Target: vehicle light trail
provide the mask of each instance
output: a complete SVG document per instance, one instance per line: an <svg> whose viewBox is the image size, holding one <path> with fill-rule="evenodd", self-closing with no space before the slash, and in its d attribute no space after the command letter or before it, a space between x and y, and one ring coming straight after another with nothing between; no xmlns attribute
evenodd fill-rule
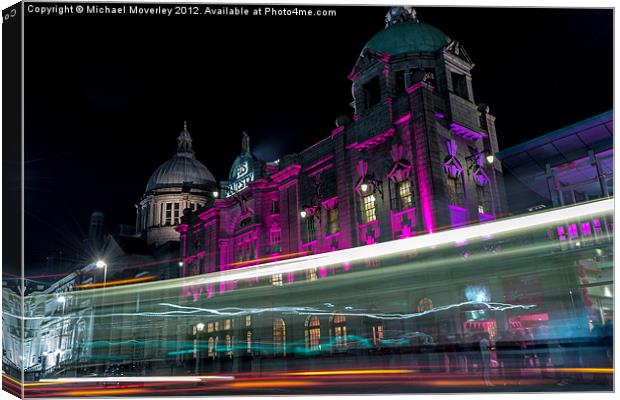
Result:
<svg viewBox="0 0 620 400"><path fill-rule="evenodd" d="M104 287L121 285L133 283L140 283L150 281L155 279L155 276L143 276L145 277L133 278L107 282L95 283L76 285L76 288L84 289L88 289Z"/></svg>
<svg viewBox="0 0 620 400"><path fill-rule="evenodd" d="M209 380L227 381L234 380L235 376L202 375L204 376L144 376L128 377L124 376L114 377L88 377L42 379L38 382L47 383L72 383L95 382L199 382Z"/></svg>
<svg viewBox="0 0 620 400"><path fill-rule="evenodd" d="M342 370L320 371L309 371L299 372L285 373L281 375L290 376L318 376L341 375L366 375L377 374L381 375L388 374L402 374L415 372L414 370L404 369L395 370L385 369L375 369L371 370Z"/></svg>

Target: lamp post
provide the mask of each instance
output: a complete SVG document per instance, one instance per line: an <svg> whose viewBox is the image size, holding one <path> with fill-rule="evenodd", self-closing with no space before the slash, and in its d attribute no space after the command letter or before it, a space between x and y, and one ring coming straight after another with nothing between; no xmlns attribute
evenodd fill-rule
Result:
<svg viewBox="0 0 620 400"><path fill-rule="evenodd" d="M205 326L204 323L198 323L195 327L195 355L196 359L195 370L195 374L198 375L199 371L201 354L200 347L200 332L202 332L203 331Z"/></svg>
<svg viewBox="0 0 620 400"><path fill-rule="evenodd" d="M96 262L96 266L98 269L102 269L103 267L104 272L103 287L105 287L107 282L107 271L108 265L103 260L99 260Z"/></svg>
<svg viewBox="0 0 620 400"><path fill-rule="evenodd" d="M103 288L105 289L107 282L107 271L108 267L107 263L102 260L98 260L95 265L97 269L103 269L104 271L103 282ZM101 307L102 313L105 306L105 290L103 290L101 296ZM111 329L109 329L108 332L107 339L110 340L111 338ZM110 356L111 352L111 346L108 346L107 356ZM106 365L107 367L107 363L106 361Z"/></svg>
<svg viewBox="0 0 620 400"><path fill-rule="evenodd" d="M62 340L64 328L65 311L66 301L66 297L62 294L56 298L57 302L62 305L62 317L60 321L58 333L59 340L58 343L58 347L55 352L57 357L56 362L56 368L60 368L60 359L62 352L61 350L62 346Z"/></svg>

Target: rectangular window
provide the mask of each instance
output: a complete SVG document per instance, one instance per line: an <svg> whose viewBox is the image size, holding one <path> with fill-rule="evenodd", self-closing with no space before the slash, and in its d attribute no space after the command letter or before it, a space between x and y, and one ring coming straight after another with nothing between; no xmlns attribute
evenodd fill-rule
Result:
<svg viewBox="0 0 620 400"><path fill-rule="evenodd" d="M371 108L378 104L381 101L380 83L379 77L375 77L365 84L363 85L363 89L366 108L367 109Z"/></svg>
<svg viewBox="0 0 620 400"><path fill-rule="evenodd" d="M283 280L281 272L280 274L276 274L272 275L272 285L275 286L282 286L283 284Z"/></svg>
<svg viewBox="0 0 620 400"><path fill-rule="evenodd" d="M376 200L374 194L362 197L362 223L368 223L376 220L376 203L375 205Z"/></svg>
<svg viewBox="0 0 620 400"><path fill-rule="evenodd" d="M339 211L337 206L332 207L334 208L328 210L327 213L328 220L327 233L329 235L337 233L339 230Z"/></svg>
<svg viewBox="0 0 620 400"><path fill-rule="evenodd" d="M250 327L252 323L252 317L249 315L248 314L245 318L245 325L246 327Z"/></svg>
<svg viewBox="0 0 620 400"><path fill-rule="evenodd" d="M165 225L171 225L172 223L172 203L166 203L165 221Z"/></svg>
<svg viewBox="0 0 620 400"><path fill-rule="evenodd" d="M399 201L398 202L399 210L405 210L411 208L413 205L413 198L411 181L405 180L397 184L398 196Z"/></svg>
<svg viewBox="0 0 620 400"><path fill-rule="evenodd" d="M214 322L213 324L212 322L207 324L207 332L209 333L214 332Z"/></svg>
<svg viewBox="0 0 620 400"><path fill-rule="evenodd" d="M306 279L309 281L313 281L317 280L317 268L315 267L311 268L308 268L306 271Z"/></svg>
<svg viewBox="0 0 620 400"><path fill-rule="evenodd" d="M224 330L230 330L231 328L231 321L232 320L228 319L224 321Z"/></svg>
<svg viewBox="0 0 620 400"><path fill-rule="evenodd" d="M447 181L447 186L449 197L449 204L456 206L464 206L464 196L462 184L461 177L452 178L448 176Z"/></svg>
<svg viewBox="0 0 620 400"><path fill-rule="evenodd" d="M477 185L478 208L478 212L488 214L490 211L490 206L488 203L488 198L487 193L486 186L481 186Z"/></svg>
<svg viewBox="0 0 620 400"><path fill-rule="evenodd" d="M466 76L458 73L452 72L451 77L452 75L452 83L453 91L456 95L465 99L469 99L468 89Z"/></svg>
<svg viewBox="0 0 620 400"><path fill-rule="evenodd" d="M314 241L316 238L316 233L315 220L314 216L309 216L305 219L306 223L306 227L307 237L306 243L309 242Z"/></svg>
<svg viewBox="0 0 620 400"><path fill-rule="evenodd" d="M280 230L270 231L270 241L271 251L272 253L276 253L281 252L281 232Z"/></svg>
<svg viewBox="0 0 620 400"><path fill-rule="evenodd" d="M280 213L279 200L275 199L273 200L272 201L272 208L271 213L272 215Z"/></svg>
<svg viewBox="0 0 620 400"><path fill-rule="evenodd" d="M180 222L180 203L174 203L174 225L178 225Z"/></svg>

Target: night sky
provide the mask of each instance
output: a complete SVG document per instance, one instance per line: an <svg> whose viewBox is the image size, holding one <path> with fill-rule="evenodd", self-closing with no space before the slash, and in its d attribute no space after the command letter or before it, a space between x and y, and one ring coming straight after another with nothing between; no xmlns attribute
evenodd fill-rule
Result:
<svg viewBox="0 0 620 400"><path fill-rule="evenodd" d="M26 137L26 265L32 272L53 251L63 250L66 255L76 251L87 232L90 213L96 209L105 212L108 229L115 230L119 223L134 224L135 210L151 172L175 153L177 136L187 119L198 159L220 180L226 179L232 161L239 152L242 129L250 133L254 154L269 162L287 153L297 152L330 134L338 115L352 115L350 82L346 79L365 43L384 26L385 7L337 7L337 17L129 16L38 16L26 13L25 71ZM502 149L611 109L613 97L613 18L611 10L440 8L419 7L417 16L462 43L475 63L473 77L475 101L488 103L497 120L498 138Z"/></svg>

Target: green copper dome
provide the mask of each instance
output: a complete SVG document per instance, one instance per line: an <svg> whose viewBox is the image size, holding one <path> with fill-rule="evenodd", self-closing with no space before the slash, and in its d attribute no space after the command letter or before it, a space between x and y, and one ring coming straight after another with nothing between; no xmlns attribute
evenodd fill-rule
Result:
<svg viewBox="0 0 620 400"><path fill-rule="evenodd" d="M391 55L398 55L406 53L425 52L433 52L439 50L450 42L450 38L438 29L428 24L414 20L392 24L372 37L364 49L369 49L374 51Z"/></svg>

